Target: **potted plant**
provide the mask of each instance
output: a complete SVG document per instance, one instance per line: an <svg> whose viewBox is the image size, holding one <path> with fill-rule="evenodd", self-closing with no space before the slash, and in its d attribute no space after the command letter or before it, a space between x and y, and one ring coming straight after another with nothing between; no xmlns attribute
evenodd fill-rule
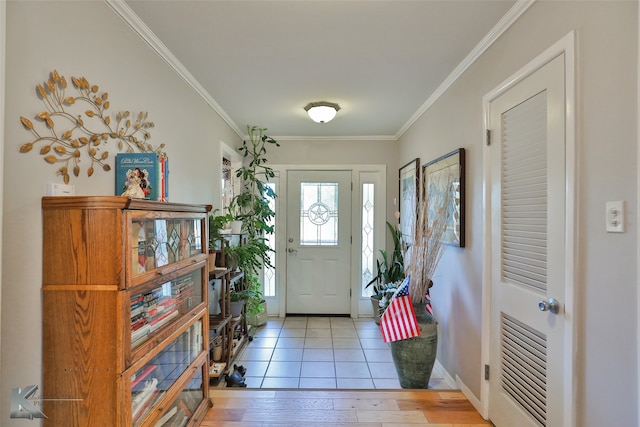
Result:
<svg viewBox="0 0 640 427"><path fill-rule="evenodd" d="M383 295L388 288L390 284L397 284L405 278L405 271L403 250L400 230L387 221L386 223L393 240L393 250L390 257L386 250L382 249L379 250L382 259L376 259L377 273L365 287L366 289L373 284L373 293L371 297L372 306L374 311L374 319L376 323L379 323L383 310L381 303Z"/></svg>
<svg viewBox="0 0 640 427"><path fill-rule="evenodd" d="M230 313L233 318L236 318L241 315L244 306L246 302L246 297L242 291L236 291L232 289L230 296Z"/></svg>
<svg viewBox="0 0 640 427"><path fill-rule="evenodd" d="M209 264L211 269L220 264L220 262L216 260L217 255L220 251L224 241L221 231L225 229L228 223L232 220L232 216L229 214L220 214L220 209L215 209L208 215L209 227L209 251L210 257Z"/></svg>
<svg viewBox="0 0 640 427"><path fill-rule="evenodd" d="M261 289L261 285L255 276L243 283L247 288L238 292L239 296L243 298L245 302L245 313L247 317L247 322L253 326L258 326L266 323L266 303Z"/></svg>
<svg viewBox="0 0 640 427"><path fill-rule="evenodd" d="M242 214L238 205L237 206L237 201L238 195L231 200L229 206L227 207L228 215L230 219L228 224L230 228L230 232L233 234L240 234L242 231L243 222L242 218Z"/></svg>
<svg viewBox="0 0 640 427"><path fill-rule="evenodd" d="M392 341L390 345L393 360L402 388L427 388L436 357L437 347L437 323L432 313L429 289L433 286L433 276L444 250L443 234L447 228L451 214L451 203L454 174L452 170L439 174L437 184L429 187L428 198L424 197L416 203L417 215L413 243L405 252L404 257L407 261L407 279L409 283L409 294L415 314L420 336ZM393 317L381 319L383 334L387 321L393 323ZM419 194L427 195L422 187Z"/></svg>
<svg viewBox="0 0 640 427"><path fill-rule="evenodd" d="M273 233L274 229L271 223L275 215L270 203L276 196L272 188L264 184L275 176L275 172L266 165L267 161L266 155L268 146L279 146L276 140L266 135L266 129L255 126L247 126L249 141L244 141L239 150L244 158L243 166L237 171L237 177L241 178L241 190L233 199L229 207L229 214L234 221L242 221L243 232L247 235L241 244L228 249L230 257L237 261L238 267L245 275L243 286L238 292L244 292L248 315L258 314L266 309L258 277L260 272L264 266L272 267L269 255L271 250L264 235Z"/></svg>

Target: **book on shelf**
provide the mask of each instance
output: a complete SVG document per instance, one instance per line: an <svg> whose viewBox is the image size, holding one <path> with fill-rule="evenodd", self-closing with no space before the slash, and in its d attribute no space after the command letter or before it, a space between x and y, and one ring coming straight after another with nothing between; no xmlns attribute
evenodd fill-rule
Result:
<svg viewBox="0 0 640 427"><path fill-rule="evenodd" d="M133 332L138 330L147 324L147 319L143 316L145 315L141 315L138 319L132 320L131 327L131 331Z"/></svg>
<svg viewBox="0 0 640 427"><path fill-rule="evenodd" d="M150 328L150 332L153 332L160 328L170 321L173 318L179 315L179 312L175 309L172 310L159 318L158 318L151 322Z"/></svg>
<svg viewBox="0 0 640 427"><path fill-rule="evenodd" d="M144 308L141 306L131 310L131 322L132 324L136 322L141 319L145 318Z"/></svg>
<svg viewBox="0 0 640 427"><path fill-rule="evenodd" d="M132 332L131 336L132 346L141 342L140 340L144 338L145 340L147 336L151 331L151 326L148 324L146 324Z"/></svg>
<svg viewBox="0 0 640 427"><path fill-rule="evenodd" d="M131 382L132 380L131 387L132 389L148 376L150 374L155 370L157 365L148 365L143 368L137 372L133 375L132 374Z"/></svg>
<svg viewBox="0 0 640 427"><path fill-rule="evenodd" d="M132 418L135 420L139 419L144 412L144 410L148 408L156 395L157 395L158 391L157 386L159 381L155 378L145 381L143 390L134 394L136 395L132 395Z"/></svg>
<svg viewBox="0 0 640 427"><path fill-rule="evenodd" d="M129 183L128 177L133 173L137 173L141 180L140 186L144 193L146 200L167 201L168 193L168 176L169 172L168 167L168 159L154 152L148 152L146 153L118 153L116 156L115 172L116 178L116 187L115 191L116 195L120 195L126 190Z"/></svg>

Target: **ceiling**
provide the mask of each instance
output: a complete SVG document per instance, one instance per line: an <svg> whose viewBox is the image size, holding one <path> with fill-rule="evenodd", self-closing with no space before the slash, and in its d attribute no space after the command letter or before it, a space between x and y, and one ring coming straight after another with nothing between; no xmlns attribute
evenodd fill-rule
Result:
<svg viewBox="0 0 640 427"><path fill-rule="evenodd" d="M516 2L512 0L464 0L316 1L246 1L126 0L121 6L126 12L128 22L136 20L146 37L155 39L156 49L176 63L181 72L240 135L245 135L247 124L268 128L268 134L281 139L343 138L350 139L397 139L424 109L427 102L464 63ZM323 125L310 121L303 107L311 101L337 102L341 108L334 120Z"/></svg>

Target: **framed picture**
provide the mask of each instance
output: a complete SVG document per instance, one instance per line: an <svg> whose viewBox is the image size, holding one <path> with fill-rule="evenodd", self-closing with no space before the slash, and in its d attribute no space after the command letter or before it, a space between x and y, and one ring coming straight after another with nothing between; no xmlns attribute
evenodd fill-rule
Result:
<svg viewBox="0 0 640 427"><path fill-rule="evenodd" d="M423 186L427 204L427 209L431 209L429 201L436 197L440 200L445 200L449 205L449 216L446 229L442 239L445 243L460 247L465 247L465 148L459 148L428 163L423 166ZM443 199L442 194L447 194Z"/></svg>
<svg viewBox="0 0 640 427"><path fill-rule="evenodd" d="M413 240L416 216L416 209L418 198L418 190L420 166L420 159L416 158L399 169L399 204L398 208L400 215L400 230L405 244L411 244Z"/></svg>

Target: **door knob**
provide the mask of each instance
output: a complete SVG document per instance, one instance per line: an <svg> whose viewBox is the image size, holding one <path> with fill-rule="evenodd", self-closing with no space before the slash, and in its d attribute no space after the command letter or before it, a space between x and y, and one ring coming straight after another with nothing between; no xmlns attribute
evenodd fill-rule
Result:
<svg viewBox="0 0 640 427"><path fill-rule="evenodd" d="M287 250L290 254L297 253L297 250L296 250L291 247L290 246Z"/></svg>
<svg viewBox="0 0 640 427"><path fill-rule="evenodd" d="M558 314L559 312L560 306L559 302L555 299L551 298L546 301L542 300L538 302L538 306L541 311L550 311L551 313Z"/></svg>

